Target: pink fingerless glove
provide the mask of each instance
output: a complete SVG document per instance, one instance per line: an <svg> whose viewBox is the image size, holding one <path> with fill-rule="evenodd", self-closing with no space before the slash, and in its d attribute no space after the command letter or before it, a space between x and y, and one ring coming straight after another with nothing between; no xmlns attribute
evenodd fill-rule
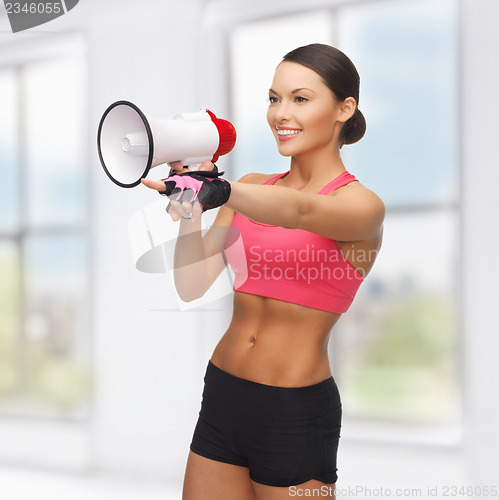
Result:
<svg viewBox="0 0 499 500"><path fill-rule="evenodd" d="M172 200L193 203L196 199L201 203L203 211L221 206L227 202L229 198L231 189L229 181L219 178L225 172L219 172L215 165L215 169L210 171L194 171L171 175L173 171L170 171L170 176L162 181L165 183L166 190L159 193L166 196ZM169 211L171 203L167 206L167 211Z"/></svg>

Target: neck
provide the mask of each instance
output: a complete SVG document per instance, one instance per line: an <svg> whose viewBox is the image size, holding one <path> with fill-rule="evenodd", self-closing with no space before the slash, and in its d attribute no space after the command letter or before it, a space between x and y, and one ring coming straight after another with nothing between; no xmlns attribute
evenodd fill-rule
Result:
<svg viewBox="0 0 499 500"><path fill-rule="evenodd" d="M290 171L288 175L289 180L297 185L320 184L327 182L344 172L346 169L341 158L340 153L338 148L332 149L328 148L324 150L316 150L296 156L291 157Z"/></svg>

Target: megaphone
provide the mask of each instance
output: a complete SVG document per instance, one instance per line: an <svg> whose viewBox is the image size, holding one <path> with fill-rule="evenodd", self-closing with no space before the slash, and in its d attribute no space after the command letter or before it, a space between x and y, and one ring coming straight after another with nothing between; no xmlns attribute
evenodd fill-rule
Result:
<svg viewBox="0 0 499 500"><path fill-rule="evenodd" d="M129 188L138 185L143 177L147 175L150 169L158 165L175 161L180 161L186 166L198 164L208 160L216 162L220 156L227 154L233 149L236 141L236 130L230 122L216 117L211 111L204 109L197 112L179 114L170 119L147 119L143 112L133 103L121 100L110 105L103 114L99 124L97 141L100 161L108 177L119 186Z"/></svg>

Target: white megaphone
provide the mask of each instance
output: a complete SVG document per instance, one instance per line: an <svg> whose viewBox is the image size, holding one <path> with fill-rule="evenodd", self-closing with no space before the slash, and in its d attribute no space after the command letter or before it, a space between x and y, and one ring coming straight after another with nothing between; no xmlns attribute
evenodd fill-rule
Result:
<svg viewBox="0 0 499 500"><path fill-rule="evenodd" d="M158 165L175 161L180 161L186 166L198 164L208 160L215 162L221 155L225 155L233 149L236 141L236 130L230 122L216 117L211 111L203 109L197 112L178 114L172 119L147 119L140 109L133 103L121 100L110 105L101 118L98 130L98 152L101 163L106 173L113 182L120 186L129 188L138 185L141 179L146 176L150 169Z"/></svg>

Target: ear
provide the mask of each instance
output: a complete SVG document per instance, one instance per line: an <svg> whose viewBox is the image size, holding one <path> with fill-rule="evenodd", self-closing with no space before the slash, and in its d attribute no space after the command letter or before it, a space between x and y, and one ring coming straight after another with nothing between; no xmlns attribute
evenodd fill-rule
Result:
<svg viewBox="0 0 499 500"><path fill-rule="evenodd" d="M356 109L356 100L352 97L348 97L340 104L340 112L339 121L344 123L345 122L352 117Z"/></svg>

